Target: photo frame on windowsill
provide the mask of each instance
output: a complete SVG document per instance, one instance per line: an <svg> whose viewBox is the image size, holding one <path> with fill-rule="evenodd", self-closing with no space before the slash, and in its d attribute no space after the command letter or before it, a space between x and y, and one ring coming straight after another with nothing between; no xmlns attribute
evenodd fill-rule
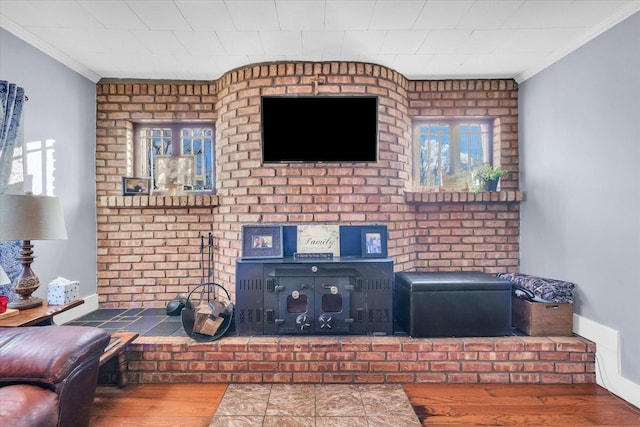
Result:
<svg viewBox="0 0 640 427"><path fill-rule="evenodd" d="M361 249L362 251L361 256L364 258L387 258L387 231L386 226L372 226L361 229Z"/></svg>
<svg viewBox="0 0 640 427"><path fill-rule="evenodd" d="M133 195L150 195L150 188L151 180L150 178L134 177L122 177L122 194L126 196Z"/></svg>
<svg viewBox="0 0 640 427"><path fill-rule="evenodd" d="M242 259L273 258L283 258L283 231L282 226L276 225L243 225L242 228Z"/></svg>

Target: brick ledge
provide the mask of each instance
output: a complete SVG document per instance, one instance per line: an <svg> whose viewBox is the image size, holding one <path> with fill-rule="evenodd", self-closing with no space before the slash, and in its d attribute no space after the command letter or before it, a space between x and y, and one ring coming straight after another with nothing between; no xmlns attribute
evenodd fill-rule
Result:
<svg viewBox="0 0 640 427"><path fill-rule="evenodd" d="M523 193L519 191L496 191L494 192L481 192L477 193L467 192L405 192L405 201L409 204L416 204L428 202L430 203L445 202L457 203L478 202L521 202L523 199Z"/></svg>
<svg viewBox="0 0 640 427"><path fill-rule="evenodd" d="M179 207L183 208L196 207L210 207L219 205L219 200L217 195L182 195L178 196L158 195L156 196L134 195L132 196L99 196L97 202L97 208L126 208L137 207L141 208L152 207Z"/></svg>
<svg viewBox="0 0 640 427"><path fill-rule="evenodd" d="M529 384L576 383L595 383L595 343L578 336L566 337L531 337L525 336L474 338L430 338L347 336L277 337L226 337L210 342L198 342L188 337L143 337L136 339L127 349L130 382L138 383L191 382L338 383L525 383Z"/></svg>

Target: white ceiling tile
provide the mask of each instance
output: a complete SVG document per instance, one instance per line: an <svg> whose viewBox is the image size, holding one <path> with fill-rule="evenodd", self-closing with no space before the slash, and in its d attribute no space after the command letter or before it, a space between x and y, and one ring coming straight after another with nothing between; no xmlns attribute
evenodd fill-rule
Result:
<svg viewBox="0 0 640 427"><path fill-rule="evenodd" d="M279 26L281 31L303 30L312 31L320 31L324 29L324 1L314 0L297 1L289 0L277 0L276 4Z"/></svg>
<svg viewBox="0 0 640 427"><path fill-rule="evenodd" d="M76 28L85 27L92 27L100 24L77 2L65 0L52 1L42 0L23 0L19 1L11 0L2 0L0 3L0 13L4 15L10 15L16 23L29 27L40 27L59 28L72 27Z"/></svg>
<svg viewBox="0 0 640 427"><path fill-rule="evenodd" d="M510 16L514 14L523 4L525 0L480 0L475 2L472 6L464 15L456 27L459 29L495 29L502 28L505 24Z"/></svg>
<svg viewBox="0 0 640 427"><path fill-rule="evenodd" d="M217 32L218 37L227 54L232 55L241 55L264 54L264 51L261 44L258 32L242 31L244 32Z"/></svg>
<svg viewBox="0 0 640 427"><path fill-rule="evenodd" d="M427 64L427 68L423 72L428 75L437 76L446 76L450 72L447 70L454 70L460 74L462 65L470 55L454 54L444 54L435 56L429 64Z"/></svg>
<svg viewBox="0 0 640 427"><path fill-rule="evenodd" d="M316 32L304 31L302 34L302 51L304 55L330 55L339 56L341 49L342 41L344 37L344 32Z"/></svg>
<svg viewBox="0 0 640 427"><path fill-rule="evenodd" d="M515 57L500 55L499 56L479 54L470 56L463 62L462 66L468 74L478 76L486 76L496 78L508 77L511 73L509 71L513 65L512 64L512 60L517 63L518 60L522 60L522 57Z"/></svg>
<svg viewBox="0 0 640 427"><path fill-rule="evenodd" d="M261 31L259 35L265 52L269 52L275 55L298 55L302 54L302 36L300 31L286 31L281 32L271 31Z"/></svg>
<svg viewBox="0 0 640 427"><path fill-rule="evenodd" d="M142 1L128 0L127 4L136 15L146 26L149 30L162 31L183 31L192 30L184 18L182 14L173 1L157 0L146 0Z"/></svg>
<svg viewBox="0 0 640 427"><path fill-rule="evenodd" d="M380 53L388 31L380 30L376 31L345 31L341 51L342 56L351 54L355 55L370 54L375 54Z"/></svg>
<svg viewBox="0 0 640 427"><path fill-rule="evenodd" d="M506 44L509 43L510 38L515 36L515 32L513 30L491 29L478 29L472 31L468 40L456 50L457 52L468 53L486 53L499 52L504 49Z"/></svg>
<svg viewBox="0 0 640 427"><path fill-rule="evenodd" d="M419 15L424 5L425 1L407 0L395 0L393 1L385 0L375 2L374 11L369 29L377 30L378 29L406 29L411 28Z"/></svg>
<svg viewBox="0 0 640 427"><path fill-rule="evenodd" d="M357 60L364 62L369 62L371 63L389 67L393 69L393 63L397 55L371 54L366 54L358 57ZM400 70L395 69L399 72Z"/></svg>
<svg viewBox="0 0 640 427"><path fill-rule="evenodd" d="M430 0L426 2L425 6L417 17L412 29L446 29L457 28L458 24L474 4L475 0L460 0L456 1L446 0Z"/></svg>
<svg viewBox="0 0 640 427"><path fill-rule="evenodd" d="M605 17L614 16L618 16L621 11L640 10L640 1L612 0L605 1L599 0L575 0L571 6L571 12L567 14L566 19L562 26L583 27L583 28L597 26L602 22L606 21ZM633 9L629 6L635 6Z"/></svg>
<svg viewBox="0 0 640 427"><path fill-rule="evenodd" d="M33 33L39 36L45 38L59 49L76 54L80 54L84 55L87 52L94 52L105 54L111 54L115 52L144 52L146 49L127 31L123 30L113 31L109 31L102 29L73 29L63 28L49 29L35 28Z"/></svg>
<svg viewBox="0 0 640 427"><path fill-rule="evenodd" d="M571 18L570 14L572 13L571 6L576 0L556 0L552 1L542 0L531 0L526 2L513 13L503 27L517 29L550 28L566 26L568 22Z"/></svg>
<svg viewBox="0 0 640 427"><path fill-rule="evenodd" d="M274 1L254 0L227 0L225 3L228 9L233 23L236 29L240 31L273 31L280 30Z"/></svg>
<svg viewBox="0 0 640 427"><path fill-rule="evenodd" d="M123 30L119 30L115 31L103 31L100 35L100 42L98 47L94 46L93 48L99 51L101 50L110 54L121 52L129 52L147 54L148 52L144 45L141 44L129 31Z"/></svg>
<svg viewBox="0 0 640 427"><path fill-rule="evenodd" d="M193 30L197 32L204 31L230 31L235 30L229 11L224 1L220 0L174 0L178 8Z"/></svg>
<svg viewBox="0 0 640 427"><path fill-rule="evenodd" d="M215 70L215 72L220 71L215 61L215 57L195 57L187 55L173 54L175 55L167 55L164 60L156 64L156 70L166 74L175 73L176 69L175 64L180 64L180 66L188 70L189 75L193 77L207 75L211 76Z"/></svg>
<svg viewBox="0 0 640 427"><path fill-rule="evenodd" d="M184 47L186 51L195 56L206 55L222 55L226 53L216 34L208 32L176 32L174 35Z"/></svg>
<svg viewBox="0 0 640 427"><path fill-rule="evenodd" d="M152 53L161 55L176 54L186 51L184 47L172 32L168 31L131 31L131 34Z"/></svg>
<svg viewBox="0 0 640 427"><path fill-rule="evenodd" d="M396 53L397 54L413 54L417 53L425 39L427 32L423 30L396 30L392 31L388 31L381 48L381 53L386 54Z"/></svg>
<svg viewBox="0 0 640 427"><path fill-rule="evenodd" d="M449 54L457 50L468 41L471 36L472 30L442 29L434 30L428 32L423 43L418 52L418 54Z"/></svg>
<svg viewBox="0 0 640 427"><path fill-rule="evenodd" d="M248 60L250 64L255 64L267 62L272 62L283 61L287 58L286 57L282 55L249 55Z"/></svg>
<svg viewBox="0 0 640 427"><path fill-rule="evenodd" d="M214 56L213 58L218 65L222 70L229 71L238 67L252 63L248 55L238 55L228 54L230 55L218 56Z"/></svg>
<svg viewBox="0 0 640 427"><path fill-rule="evenodd" d="M325 26L324 30L328 31L345 30L366 30L370 28L371 21L373 14L375 4L375 0L349 1L334 1L328 0L325 6Z"/></svg>
<svg viewBox="0 0 640 427"><path fill-rule="evenodd" d="M435 59L435 55L406 55L400 54L395 57L393 64L393 69L406 70L406 71L417 75L425 71L430 63Z"/></svg>
<svg viewBox="0 0 640 427"><path fill-rule="evenodd" d="M125 1L114 0L109 2L95 1L89 1L83 0L78 2L94 19L102 24L107 29L124 30L144 30L148 29L128 5Z"/></svg>
<svg viewBox="0 0 640 427"><path fill-rule="evenodd" d="M503 52L496 52L496 54L507 54L511 55L518 54L524 54L545 53L553 52L559 48L564 48L569 40L569 44L581 34L581 30L577 28L554 28L552 29L531 29L512 31L510 36L503 45Z"/></svg>

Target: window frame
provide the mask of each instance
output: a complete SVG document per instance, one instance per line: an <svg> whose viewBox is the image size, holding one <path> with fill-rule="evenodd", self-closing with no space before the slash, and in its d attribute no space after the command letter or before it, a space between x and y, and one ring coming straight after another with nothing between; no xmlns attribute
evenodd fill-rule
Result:
<svg viewBox="0 0 640 427"><path fill-rule="evenodd" d="M133 161L134 176L151 177L152 181L152 187L157 190L153 173L153 165L144 165L149 160L146 151L145 142L141 140L140 133L141 129L169 129L171 132L171 140L170 144L171 150L171 156L182 156L182 131L185 129L211 129L211 188L192 190L182 190L187 193L214 193L216 184L215 173L215 124L211 122L189 121L181 122L145 122L133 123L133 142L134 148L133 153L134 163ZM194 179L199 176L194 169ZM203 174L206 184L206 173Z"/></svg>
<svg viewBox="0 0 640 427"><path fill-rule="evenodd" d="M413 186L416 190L429 192L434 191L473 191L474 184L468 180L466 190L462 190L454 188L448 188L444 182L430 184L427 178L427 184L423 184L422 173L422 159L421 146L422 126L445 125L449 126L449 153L449 166L453 165L453 172L446 175L455 176L469 172L484 163L495 164L495 155L497 142L495 131L496 119L492 117L414 117L412 121L412 145L413 159L412 163L413 177ZM486 130L479 133L480 137L479 146L483 146L482 135L486 133L486 147L483 152L480 162L467 172L461 168L460 149L462 143L460 125L475 125L484 126ZM456 155L452 156L452 147L456 148ZM439 159L443 158L440 153Z"/></svg>

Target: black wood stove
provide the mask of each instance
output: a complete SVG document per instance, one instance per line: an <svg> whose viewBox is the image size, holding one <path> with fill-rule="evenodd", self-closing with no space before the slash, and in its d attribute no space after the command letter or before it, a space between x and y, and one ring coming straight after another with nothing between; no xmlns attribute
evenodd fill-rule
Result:
<svg viewBox="0 0 640 427"><path fill-rule="evenodd" d="M292 258L249 260L238 260L236 266L236 327L238 335L324 335L335 334L358 335L393 335L393 260L389 258L374 259L344 258L297 261Z"/></svg>

